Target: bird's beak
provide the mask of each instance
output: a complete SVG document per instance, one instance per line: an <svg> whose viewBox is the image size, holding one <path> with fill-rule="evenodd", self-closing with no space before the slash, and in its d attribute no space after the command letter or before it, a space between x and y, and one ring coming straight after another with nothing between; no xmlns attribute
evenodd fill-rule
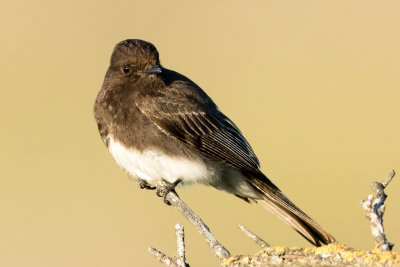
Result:
<svg viewBox="0 0 400 267"><path fill-rule="evenodd" d="M154 74L161 73L162 71L160 67L161 66L156 65L156 66L151 67L145 71L144 72L144 73L149 74Z"/></svg>

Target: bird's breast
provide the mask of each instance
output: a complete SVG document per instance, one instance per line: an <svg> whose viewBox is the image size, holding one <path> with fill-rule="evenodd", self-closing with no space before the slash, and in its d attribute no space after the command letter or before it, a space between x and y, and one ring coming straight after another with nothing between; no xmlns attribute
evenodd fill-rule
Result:
<svg viewBox="0 0 400 267"><path fill-rule="evenodd" d="M119 166L131 175L138 178L151 182L155 182L163 179L171 183L181 178L183 184L192 184L197 183L206 184L210 184L212 180L218 176L218 171L216 168L199 158L190 158L179 155L169 154L156 148L149 148L141 151L133 148L128 148L116 140L110 135L108 138L108 147L110 152Z"/></svg>

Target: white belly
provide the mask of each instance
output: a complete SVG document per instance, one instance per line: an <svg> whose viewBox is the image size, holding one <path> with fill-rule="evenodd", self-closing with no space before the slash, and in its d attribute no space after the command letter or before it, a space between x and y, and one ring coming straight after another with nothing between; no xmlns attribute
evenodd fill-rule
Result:
<svg viewBox="0 0 400 267"><path fill-rule="evenodd" d="M180 157L169 156L160 151L152 149L150 150L140 151L127 149L109 135L109 150L119 166L133 176L150 182L157 181L163 179L171 183L181 178L184 184L198 183L207 184L216 176L215 170L200 160L191 159Z"/></svg>

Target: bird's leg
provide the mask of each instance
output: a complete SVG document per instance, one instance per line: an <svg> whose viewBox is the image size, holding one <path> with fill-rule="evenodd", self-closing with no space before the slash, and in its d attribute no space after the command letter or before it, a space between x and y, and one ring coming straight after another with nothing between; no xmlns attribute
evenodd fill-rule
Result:
<svg viewBox="0 0 400 267"><path fill-rule="evenodd" d="M173 192L177 195L176 190L175 192L175 188L182 180L180 179L178 179L172 183L169 183L165 186L159 187L156 192L157 196L165 198L164 199L164 203L168 204L166 205L171 205L171 203L166 199L166 195L167 197L168 193Z"/></svg>
<svg viewBox="0 0 400 267"><path fill-rule="evenodd" d="M140 189L155 190L156 188L157 187L153 186L147 182L148 181L142 179L138 179L139 187Z"/></svg>

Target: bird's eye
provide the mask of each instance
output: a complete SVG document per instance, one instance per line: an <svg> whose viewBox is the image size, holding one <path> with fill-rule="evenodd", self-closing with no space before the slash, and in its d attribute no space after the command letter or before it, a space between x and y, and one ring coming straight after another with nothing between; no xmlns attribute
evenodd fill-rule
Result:
<svg viewBox="0 0 400 267"><path fill-rule="evenodd" d="M128 65L124 66L123 65L122 70L124 74L129 74L131 70L130 66Z"/></svg>

